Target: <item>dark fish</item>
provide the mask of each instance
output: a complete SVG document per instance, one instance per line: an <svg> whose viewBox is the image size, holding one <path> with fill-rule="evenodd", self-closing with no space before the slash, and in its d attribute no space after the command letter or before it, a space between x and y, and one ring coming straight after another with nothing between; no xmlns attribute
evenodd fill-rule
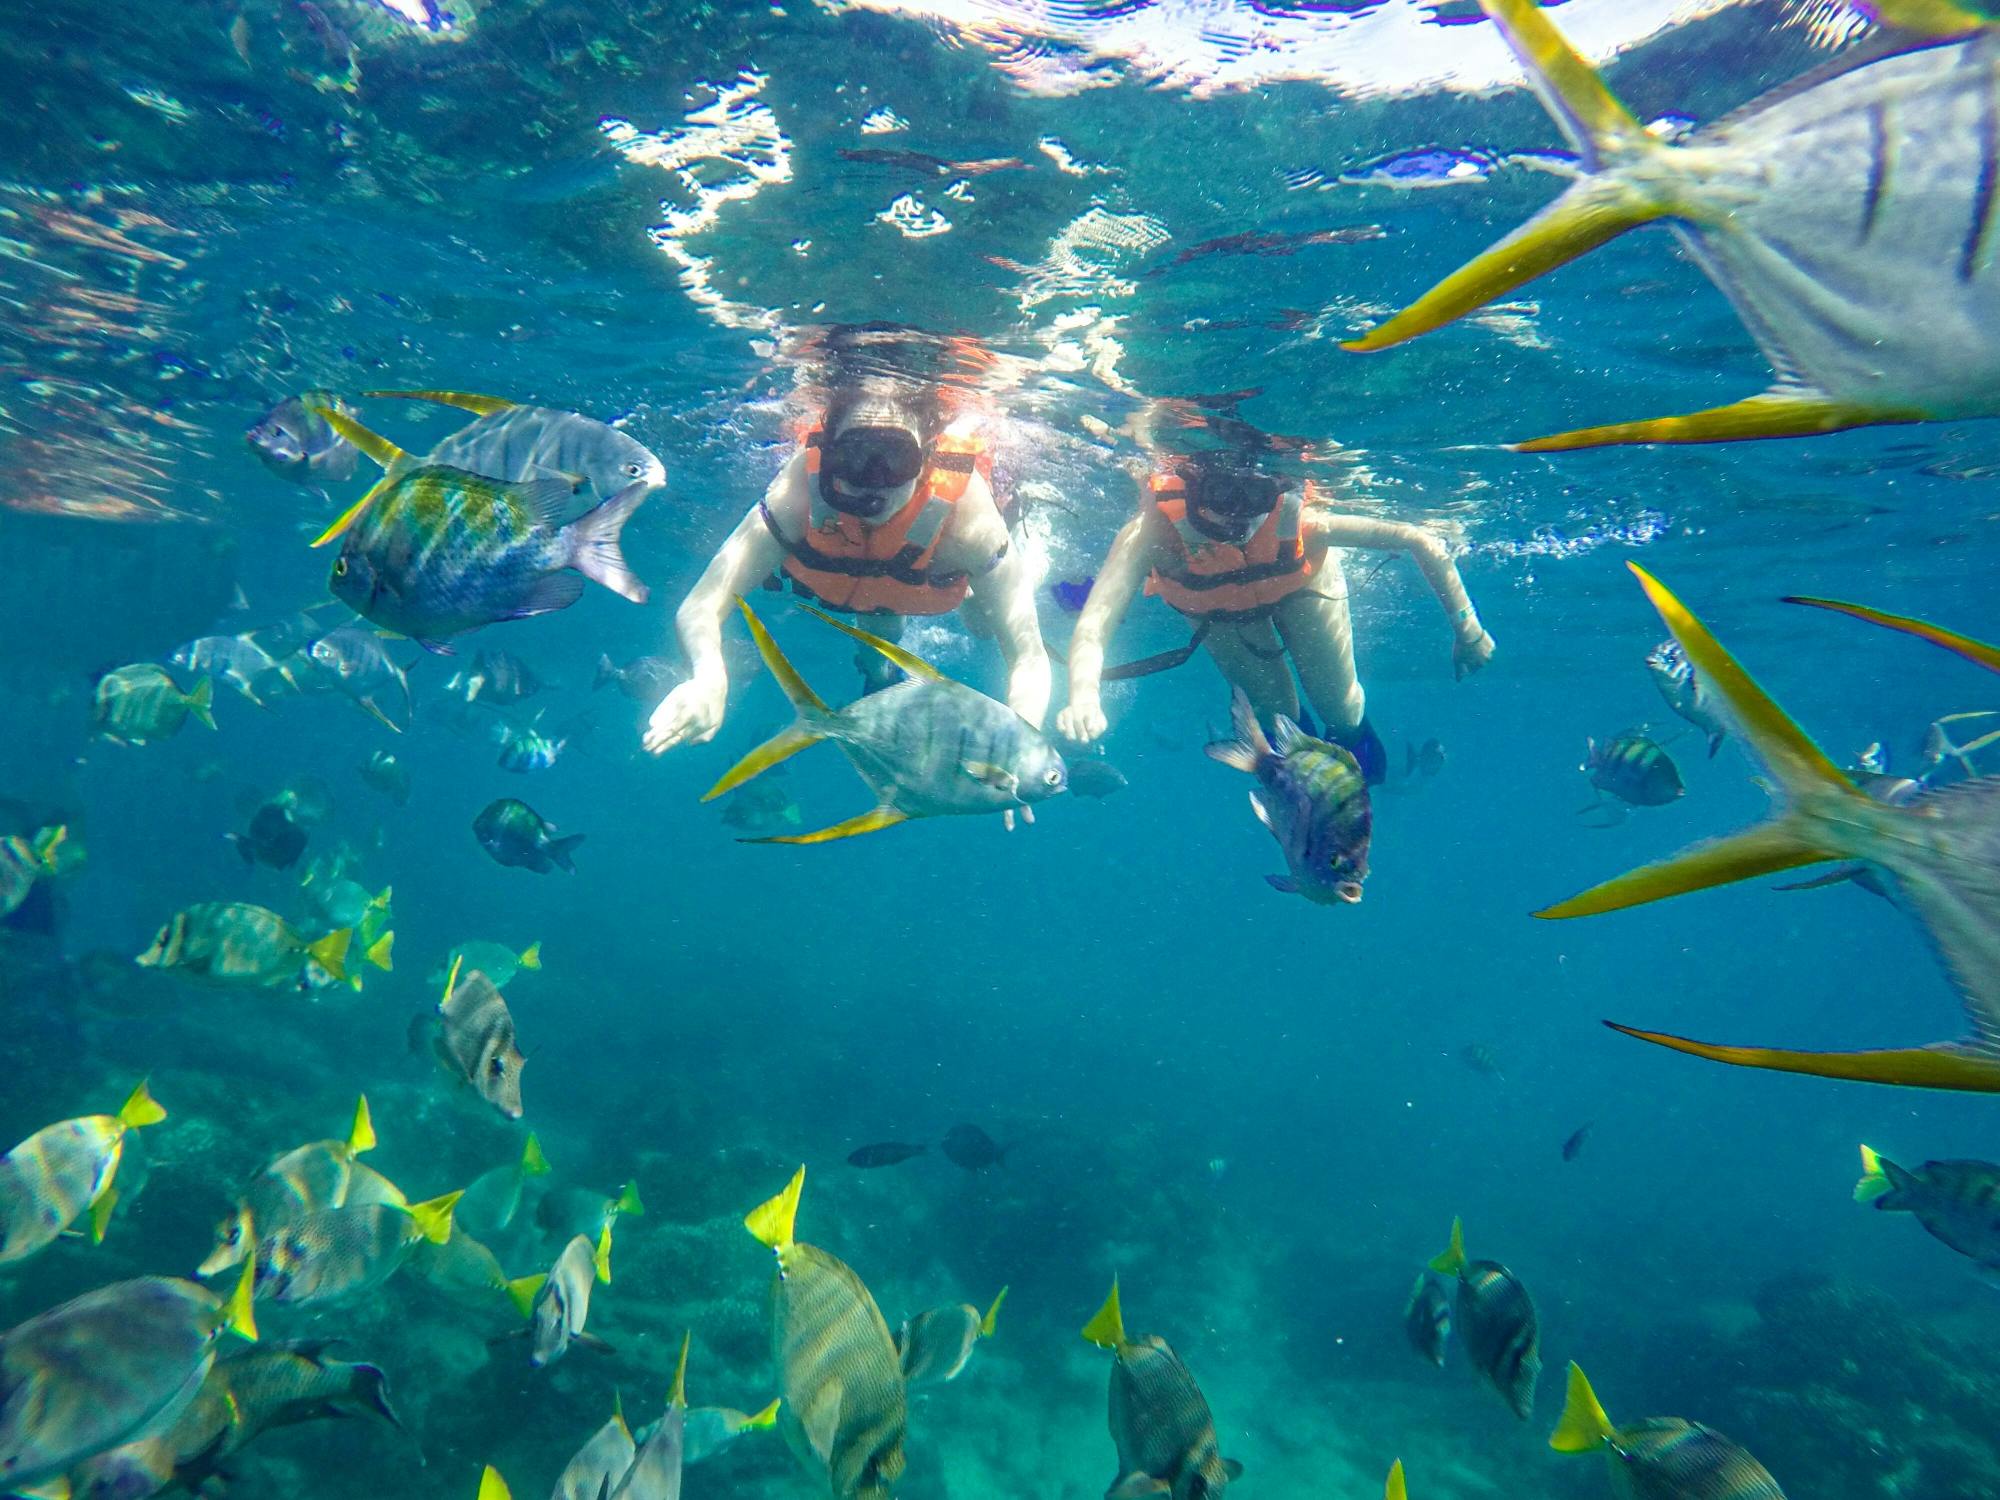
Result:
<svg viewBox="0 0 2000 1500"><path fill-rule="evenodd" d="M1574 1161L1578 1157L1592 1130L1592 1125L1587 1123L1574 1131L1564 1142L1561 1149L1561 1153L1563 1161Z"/></svg>
<svg viewBox="0 0 2000 1500"><path fill-rule="evenodd" d="M1289 257L1308 247L1364 242L1382 239L1388 232L1383 226L1370 224L1332 229L1301 231L1247 231L1199 243L1182 251L1171 261L1146 273L1147 277L1154 277L1198 259L1219 255Z"/></svg>
<svg viewBox="0 0 2000 1500"><path fill-rule="evenodd" d="M1289 868L1287 876L1265 876L1272 888L1327 905L1359 903L1367 872L1372 813L1367 785L1358 763L1345 748L1307 736L1292 720L1280 715L1276 722L1276 746L1267 740L1241 688L1234 690L1231 708L1235 739L1206 745L1209 757L1258 777L1262 787L1249 795L1254 814L1279 842Z"/></svg>
<svg viewBox="0 0 2000 1500"><path fill-rule="evenodd" d="M1087 601L1095 582L1095 575L1088 575L1078 581L1059 580L1050 585L1050 592L1060 608L1071 614L1080 613Z"/></svg>
<svg viewBox="0 0 2000 1500"><path fill-rule="evenodd" d="M1026 170L1029 164L1020 158L950 160L912 150L881 148L842 148L837 153L842 160L857 163L894 166L925 172L938 176L977 176L1003 170Z"/></svg>
<svg viewBox="0 0 2000 1500"><path fill-rule="evenodd" d="M1429 738L1419 747L1406 744L1405 777L1421 776L1426 779L1434 778L1441 773L1446 762L1446 752L1440 741L1435 738Z"/></svg>
<svg viewBox="0 0 2000 1500"><path fill-rule="evenodd" d="M559 868L574 874L573 851L586 837L582 833L554 839L555 826L518 799L502 798L491 803L474 819L473 830L478 841L495 861L504 866L526 868L540 874Z"/></svg>
<svg viewBox="0 0 2000 1500"><path fill-rule="evenodd" d="M377 750L372 752L361 768L361 775L368 785L388 796L398 806L408 805L411 789L411 778L407 767L391 751Z"/></svg>
<svg viewBox="0 0 2000 1500"><path fill-rule="evenodd" d="M928 1145L897 1142L885 1142L861 1146L849 1154L847 1160L850 1165L859 1168L876 1168L894 1165L926 1153Z"/></svg>
<svg viewBox="0 0 2000 1500"><path fill-rule="evenodd" d="M293 818L289 808L277 802L269 802L258 807L245 832L227 835L246 865L264 864L276 869L289 869L304 854L309 835Z"/></svg>
<svg viewBox="0 0 2000 1500"><path fill-rule="evenodd" d="M600 655L593 687L598 690L614 683L624 695L648 709L657 705L675 685L678 675L672 662L664 657L651 655L638 657L620 667L607 655Z"/></svg>
<svg viewBox="0 0 2000 1500"><path fill-rule="evenodd" d="M1125 775L1099 757L1080 756L1068 762L1071 791L1080 796L1098 798L1107 797L1125 788L1129 783Z"/></svg>
<svg viewBox="0 0 2000 1500"><path fill-rule="evenodd" d="M1449 1248L1430 1263L1430 1270L1459 1280L1453 1321L1469 1358L1523 1421L1531 1416L1540 1368L1538 1318L1530 1295L1507 1267L1492 1261L1469 1261L1465 1254L1462 1223L1455 1218Z"/></svg>
<svg viewBox="0 0 2000 1500"><path fill-rule="evenodd" d="M1442 1284L1427 1270L1418 1275L1404 1313L1405 1331L1412 1345L1421 1356L1441 1368L1445 1361L1451 1328L1450 1302Z"/></svg>
<svg viewBox="0 0 2000 1500"><path fill-rule="evenodd" d="M535 726L503 728L500 741L501 748L497 763L502 770L524 774L549 769L558 761L571 742L568 735L553 738Z"/></svg>
<svg viewBox="0 0 2000 1500"><path fill-rule="evenodd" d="M348 413L352 410L336 396L323 390L312 390L279 402L245 433L245 441L268 469L289 482L306 488L323 490L326 484L344 482L353 476L359 454L357 448L340 435L320 412L323 408Z"/></svg>
<svg viewBox="0 0 2000 1500"><path fill-rule="evenodd" d="M526 1060L516 1044L514 1021L501 993L484 974L474 970L461 978L455 965L444 999L439 1002L435 1050L446 1068L508 1119L522 1119L521 1077Z"/></svg>
<svg viewBox="0 0 2000 1500"><path fill-rule="evenodd" d="M1601 746L1593 739L1587 740L1587 758L1582 767L1594 788L1632 806L1662 806L1684 796L1685 788L1677 768L1668 752L1647 736L1625 732Z"/></svg>
<svg viewBox="0 0 2000 1500"><path fill-rule="evenodd" d="M1861 1150L1865 1173L1855 1188L1856 1201L1873 1202L1878 1211L1910 1213L1929 1234L1990 1273L2000 1273L2000 1165L1974 1160L1927 1161L1914 1170L1902 1168L1864 1145Z"/></svg>
<svg viewBox="0 0 2000 1500"><path fill-rule="evenodd" d="M1221 1458L1211 1410L1190 1371L1161 1336L1154 1335L1135 1341L1127 1338L1123 1325L1116 1280L1104 1306L1083 1330L1085 1340L1114 1352L1109 1388L1109 1426L1117 1454L1118 1470L1106 1495L1121 1500L1157 1495L1162 1500L1200 1500L1219 1495L1243 1472L1240 1462Z"/></svg>
<svg viewBox="0 0 2000 1500"><path fill-rule="evenodd" d="M941 1145L944 1155L955 1164L968 1171L976 1171L1002 1164L1014 1145L1001 1146L978 1125L962 1123L950 1128Z"/></svg>
<svg viewBox="0 0 2000 1500"><path fill-rule="evenodd" d="M1497 1051L1487 1044L1472 1044L1460 1049L1458 1056L1461 1062L1474 1071L1504 1081L1505 1076Z"/></svg>
<svg viewBox="0 0 2000 1500"><path fill-rule="evenodd" d="M801 826L804 816L792 792L789 779L780 767L738 787L732 794L721 815L722 821L727 825L747 833L760 835Z"/></svg>
<svg viewBox="0 0 2000 1500"><path fill-rule="evenodd" d="M1753 1456L1724 1436L1700 1424L1677 1418L1650 1418L1622 1427L1613 1426L1578 1365L1570 1364L1567 1399L1561 1419L1549 1442L1554 1450L1574 1454L1603 1450L1610 1465L1614 1492L1631 1500L1786 1500L1775 1479Z"/></svg>
<svg viewBox="0 0 2000 1500"><path fill-rule="evenodd" d="M454 674L445 682L445 690L469 703L479 701L494 705L509 705L523 701L543 691L546 685L524 660L505 650L491 651L483 649L476 653L472 668Z"/></svg>

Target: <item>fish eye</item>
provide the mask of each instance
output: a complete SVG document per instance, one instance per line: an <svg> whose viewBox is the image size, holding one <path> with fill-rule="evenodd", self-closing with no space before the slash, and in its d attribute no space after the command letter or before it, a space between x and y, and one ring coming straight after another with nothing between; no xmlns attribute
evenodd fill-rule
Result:
<svg viewBox="0 0 2000 1500"><path fill-rule="evenodd" d="M624 467L624 473L630 477L636 478L644 474L643 466L635 462L628 462Z"/></svg>
<svg viewBox="0 0 2000 1500"><path fill-rule="evenodd" d="M506 1064L504 1059L500 1057L494 1057L489 1063L489 1072L494 1078L504 1077L506 1070Z"/></svg>
<svg viewBox="0 0 2000 1500"><path fill-rule="evenodd" d="M1057 767L1051 767L1045 772L1044 777L1045 784L1051 787L1058 787L1063 781L1063 771Z"/></svg>
<svg viewBox="0 0 2000 1500"><path fill-rule="evenodd" d="M348 571L348 564L345 558L335 560L332 571L335 578L344 577Z"/></svg>

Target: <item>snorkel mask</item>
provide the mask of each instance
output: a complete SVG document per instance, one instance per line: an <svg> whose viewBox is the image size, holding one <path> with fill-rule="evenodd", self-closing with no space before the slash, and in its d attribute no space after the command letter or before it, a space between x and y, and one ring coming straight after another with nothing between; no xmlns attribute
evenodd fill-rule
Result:
<svg viewBox="0 0 2000 1500"><path fill-rule="evenodd" d="M874 519L906 503L927 462L925 450L915 431L889 409L877 407L856 412L823 446L819 479L821 495L830 507L863 520Z"/></svg>
<svg viewBox="0 0 2000 1500"><path fill-rule="evenodd" d="M1188 520L1197 530L1216 541L1238 542L1277 505L1282 488L1278 479L1238 462L1218 462L1211 458L1192 462L1184 476Z"/></svg>

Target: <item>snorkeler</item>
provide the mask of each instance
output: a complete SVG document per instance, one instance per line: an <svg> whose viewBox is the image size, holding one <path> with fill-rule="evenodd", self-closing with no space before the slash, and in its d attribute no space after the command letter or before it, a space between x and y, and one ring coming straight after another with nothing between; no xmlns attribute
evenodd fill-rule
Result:
<svg viewBox="0 0 2000 1500"><path fill-rule="evenodd" d="M1011 548L1008 524L990 484L990 462L975 409L955 412L935 385L918 393L906 380L863 375L841 385L760 500L729 535L676 613L675 626L691 672L654 710L643 741L650 753L711 739L724 718L728 685L720 630L735 600L779 571L798 594L833 610L868 616L868 631L895 641L907 616L938 616L963 608L974 633L996 637L1008 668L1007 703L1037 729L1046 717L1052 674L1034 608L1034 578L1020 551ZM898 674L871 650L855 658L870 691L886 686Z"/></svg>
<svg viewBox="0 0 2000 1500"><path fill-rule="evenodd" d="M1172 665L1203 644L1228 682L1242 689L1260 718L1300 717L1300 685L1332 739L1353 753L1371 784L1385 775L1387 754L1367 718L1364 691L1356 675L1351 614L1340 549L1353 547L1410 552L1453 624L1453 667L1460 678L1483 667L1495 648L1437 536L1418 526L1336 512L1311 480L1296 488L1239 449L1225 448L1156 458L1139 513L1121 529L1087 599L1069 646L1069 703L1057 716L1059 732L1084 744L1104 734L1108 723L1100 699L1106 645L1142 584L1196 624L1189 652L1169 653Z"/></svg>

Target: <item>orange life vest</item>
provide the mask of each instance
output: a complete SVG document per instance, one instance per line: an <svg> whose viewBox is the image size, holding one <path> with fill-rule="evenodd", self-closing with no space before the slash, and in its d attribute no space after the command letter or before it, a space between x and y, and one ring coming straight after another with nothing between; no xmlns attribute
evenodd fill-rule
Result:
<svg viewBox="0 0 2000 1500"><path fill-rule="evenodd" d="M1218 541L1205 535L1188 520L1185 482L1178 473L1157 471L1149 481L1151 505L1171 527L1181 556L1150 574L1145 587L1189 618L1221 622L1251 620L1267 615L1279 602L1307 585L1324 549L1308 551L1300 539L1304 497L1298 489L1287 490L1250 536L1240 544Z"/></svg>
<svg viewBox="0 0 2000 1500"><path fill-rule="evenodd" d="M975 471L991 482L991 458L982 439L969 429L953 426L933 441L909 502L888 519L870 522L837 510L824 500L820 486L824 433L816 426L802 435L811 495L808 531L799 538L786 537L766 505L762 508L766 526L787 551L782 569L797 591L837 611L922 616L943 615L958 608L968 591L972 575L962 570L937 571L932 564L957 502L962 498Z"/></svg>

